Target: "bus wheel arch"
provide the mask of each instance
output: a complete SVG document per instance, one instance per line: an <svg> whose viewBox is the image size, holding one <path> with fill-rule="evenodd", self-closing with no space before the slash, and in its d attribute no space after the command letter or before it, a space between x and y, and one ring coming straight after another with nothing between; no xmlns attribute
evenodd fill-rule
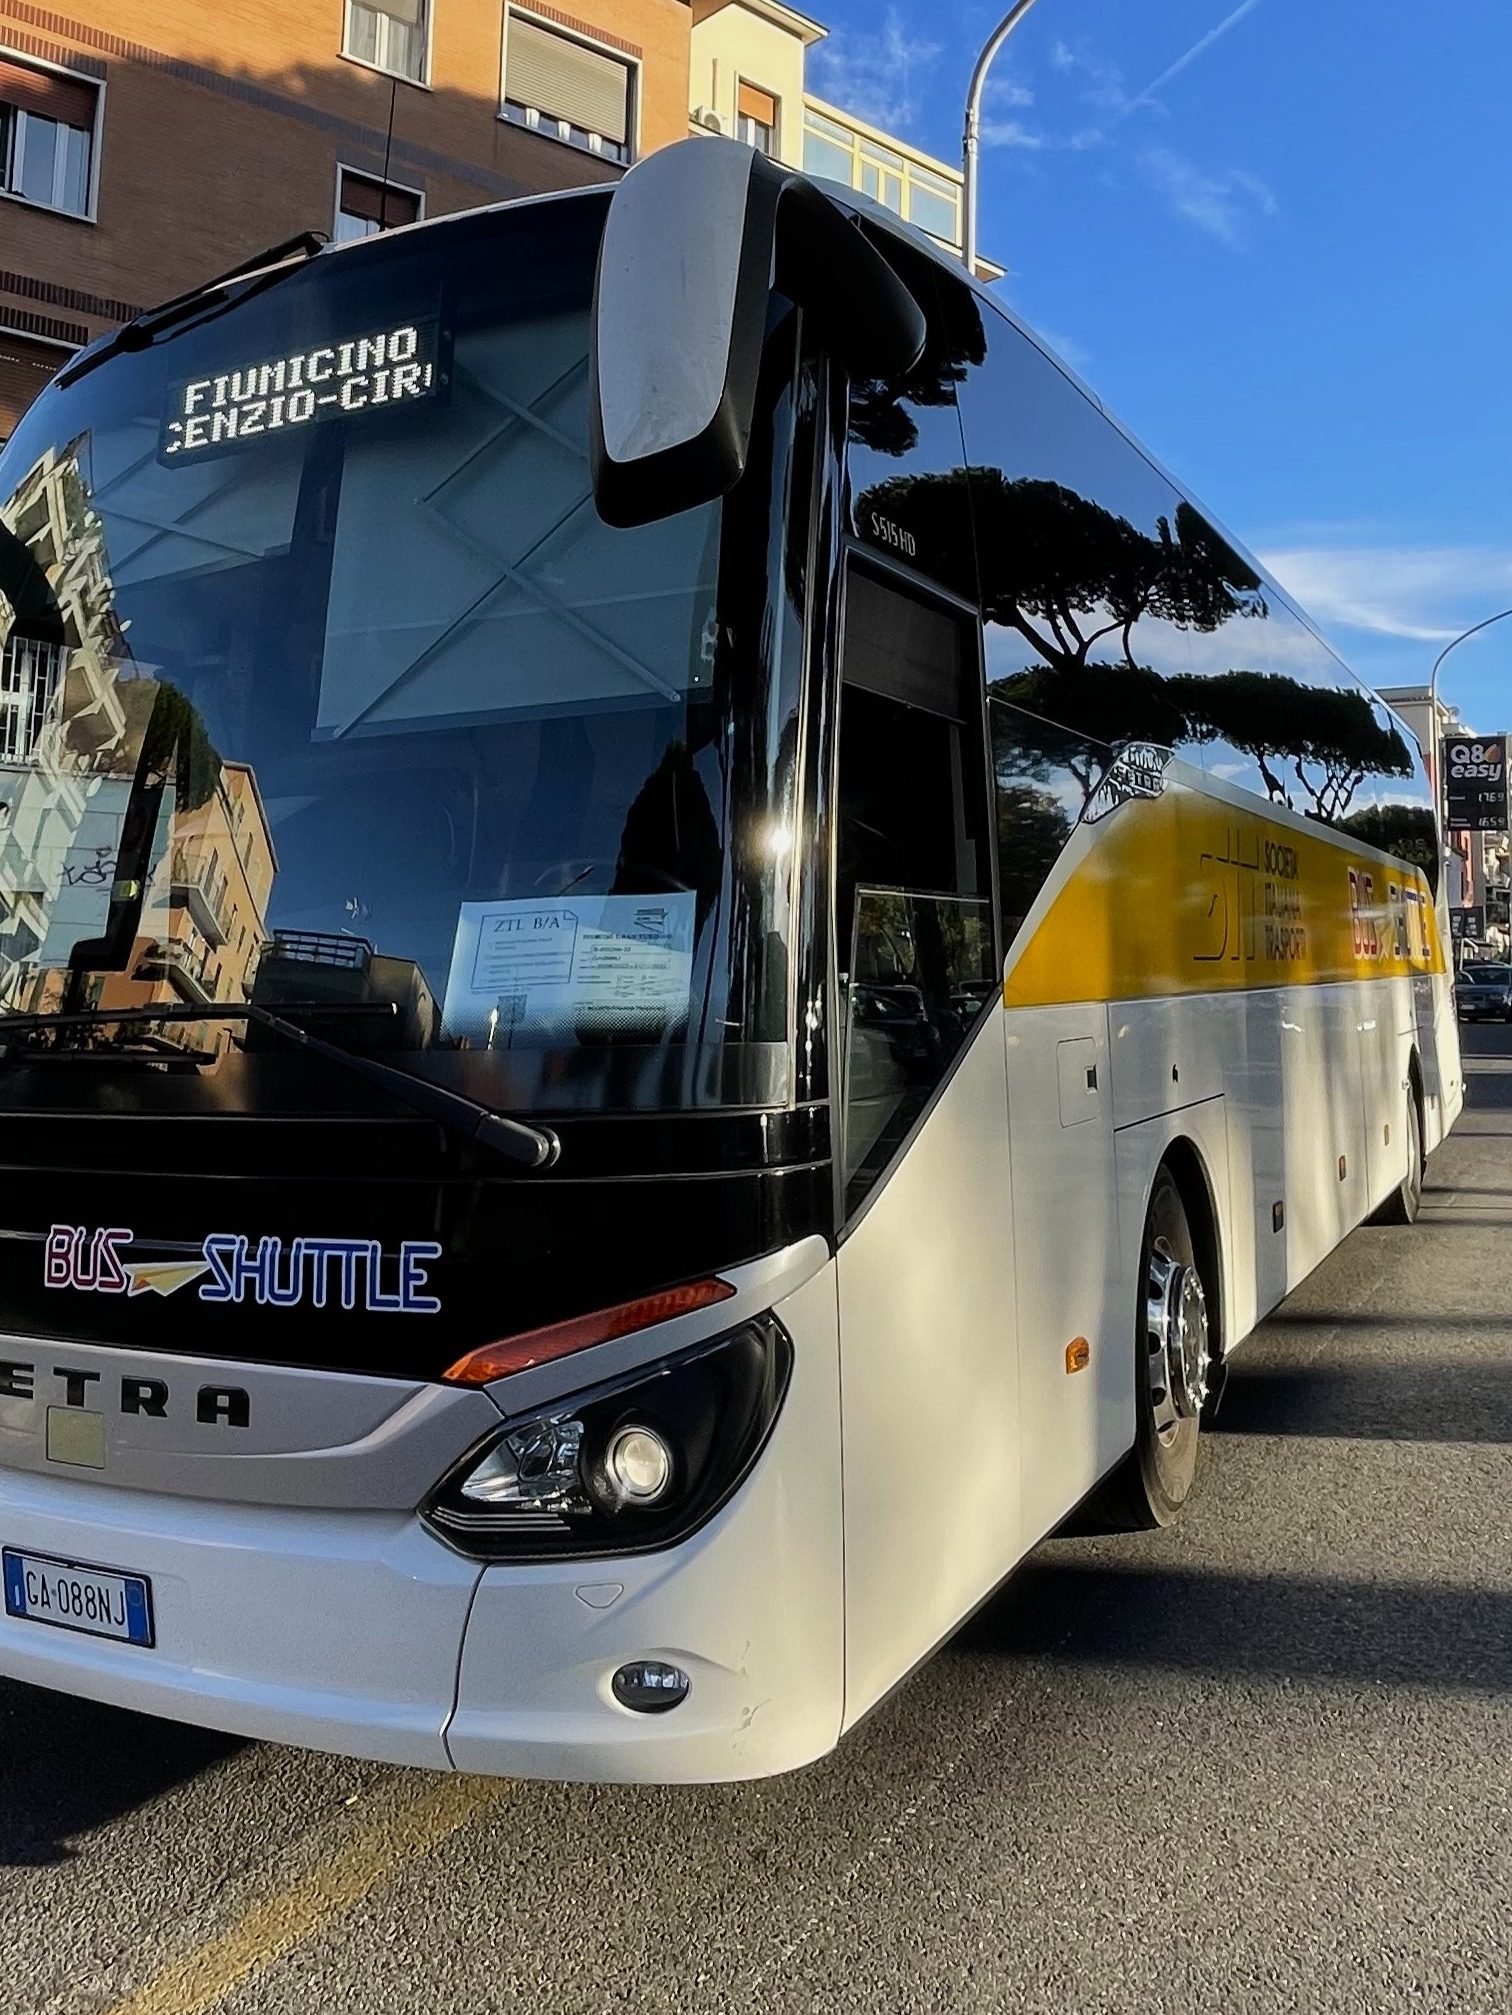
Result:
<svg viewBox="0 0 1512 2015"><path fill-rule="evenodd" d="M1083 1533L1152 1530L1172 1523L1190 1493L1196 1474L1200 1425L1213 1374L1221 1369L1223 1308L1219 1218L1211 1180L1199 1150L1184 1136L1166 1145L1147 1191L1140 1251L1134 1326L1134 1446L1086 1504L1073 1529Z"/></svg>
<svg viewBox="0 0 1512 2015"><path fill-rule="evenodd" d="M1404 1114L1410 1151L1408 1173L1373 1214L1371 1221L1379 1224L1410 1225L1416 1222L1420 1211L1426 1162L1424 1123L1424 1092L1420 1059L1415 1044L1409 1055Z"/></svg>
<svg viewBox="0 0 1512 2015"><path fill-rule="evenodd" d="M1226 1352L1227 1330L1217 1198L1210 1172L1195 1142L1181 1134L1168 1143L1160 1166L1169 1170L1179 1189L1193 1239L1195 1258L1207 1300L1213 1363L1216 1370ZM1146 1200L1147 1216L1150 1198Z"/></svg>

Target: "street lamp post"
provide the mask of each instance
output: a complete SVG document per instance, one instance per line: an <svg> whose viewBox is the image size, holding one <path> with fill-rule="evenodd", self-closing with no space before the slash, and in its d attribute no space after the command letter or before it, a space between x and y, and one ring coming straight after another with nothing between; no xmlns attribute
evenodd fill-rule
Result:
<svg viewBox="0 0 1512 2015"><path fill-rule="evenodd" d="M1512 607L1488 617L1466 629L1445 645L1434 662L1430 678L1431 715L1435 737L1438 733L1437 708L1437 685L1440 668L1451 651L1469 638L1495 623L1512 615Z"/></svg>
<svg viewBox="0 0 1512 2015"><path fill-rule="evenodd" d="M1435 809L1441 823L1443 786L1440 770L1441 743L1442 739L1438 711L1437 691L1440 668L1450 652L1463 642L1499 621L1512 616L1512 607L1494 614L1469 627L1450 640L1439 653L1432 667L1429 686L1430 708L1430 722L1433 744L1430 757L1435 787Z"/></svg>
<svg viewBox="0 0 1512 2015"><path fill-rule="evenodd" d="M1447 836L1445 828L1444 780L1442 776L1442 736L1438 713L1437 687L1441 666L1451 651L1469 638L1498 622L1512 616L1512 607L1494 614L1472 625L1450 640L1439 653L1433 665L1429 681L1430 724L1433 741L1430 759L1434 788L1434 808L1441 866L1447 859Z"/></svg>
<svg viewBox="0 0 1512 2015"><path fill-rule="evenodd" d="M1001 22L981 52L972 75L968 94L963 142L963 231L964 259L968 273L975 277L977 249L977 205L981 101L989 69L1004 42L1036 0L1017 0L1015 4Z"/></svg>

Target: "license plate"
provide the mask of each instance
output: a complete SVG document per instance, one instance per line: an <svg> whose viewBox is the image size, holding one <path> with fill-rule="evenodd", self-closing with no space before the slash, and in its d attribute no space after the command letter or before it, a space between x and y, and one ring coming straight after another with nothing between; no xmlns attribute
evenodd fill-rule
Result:
<svg viewBox="0 0 1512 2015"><path fill-rule="evenodd" d="M5 1548L0 1550L3 1573L5 1610L8 1615L91 1635L117 1639L150 1648L155 1643L150 1581L145 1577Z"/></svg>

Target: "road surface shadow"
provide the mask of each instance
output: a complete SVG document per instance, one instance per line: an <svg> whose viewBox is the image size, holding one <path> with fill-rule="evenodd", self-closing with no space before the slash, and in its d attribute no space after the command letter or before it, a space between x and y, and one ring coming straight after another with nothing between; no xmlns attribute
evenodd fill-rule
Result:
<svg viewBox="0 0 1512 2015"><path fill-rule="evenodd" d="M1512 1594L1497 1590L1401 1583L1366 1582L1083 1563L1055 1564L1053 1556L1036 1558L956 1636L956 1652L1183 1672L1230 1680L1261 1679L1504 1693L1512 1689Z"/></svg>
<svg viewBox="0 0 1512 2015"><path fill-rule="evenodd" d="M244 1746L240 1738L156 1719L14 1682L0 1681L0 1866L40 1867L72 1859L70 1840L121 1817L207 1769Z"/></svg>
<svg viewBox="0 0 1512 2015"><path fill-rule="evenodd" d="M1211 1426L1212 1433L1492 1445L1512 1443L1512 1364L1444 1364L1429 1360L1421 1364L1235 1368Z"/></svg>
<svg viewBox="0 0 1512 2015"><path fill-rule="evenodd" d="M1497 1230L1504 1222L1492 1213L1472 1214L1457 1214L1435 1205L1430 1197L1425 1197L1423 1212L1417 1223L1420 1230L1457 1229L1472 1229L1482 1234Z"/></svg>

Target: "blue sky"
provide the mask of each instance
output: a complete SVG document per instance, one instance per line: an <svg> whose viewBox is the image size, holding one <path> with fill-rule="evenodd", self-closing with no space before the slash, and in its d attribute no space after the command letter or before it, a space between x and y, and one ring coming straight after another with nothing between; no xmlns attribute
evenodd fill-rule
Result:
<svg viewBox="0 0 1512 2015"><path fill-rule="evenodd" d="M1000 289L1173 472L1264 560L1354 666L1376 686L1422 681L1443 641L1512 600L1512 8L1503 0L1459 0L1435 7L1391 0L1039 0L998 59L988 97L982 191L982 250L1011 269ZM823 0L814 8L833 33L811 56L810 86L948 160L958 158L962 97L975 53L1003 9L955 0ZM1512 619L1455 650L1440 688L1482 732L1512 728Z"/></svg>

